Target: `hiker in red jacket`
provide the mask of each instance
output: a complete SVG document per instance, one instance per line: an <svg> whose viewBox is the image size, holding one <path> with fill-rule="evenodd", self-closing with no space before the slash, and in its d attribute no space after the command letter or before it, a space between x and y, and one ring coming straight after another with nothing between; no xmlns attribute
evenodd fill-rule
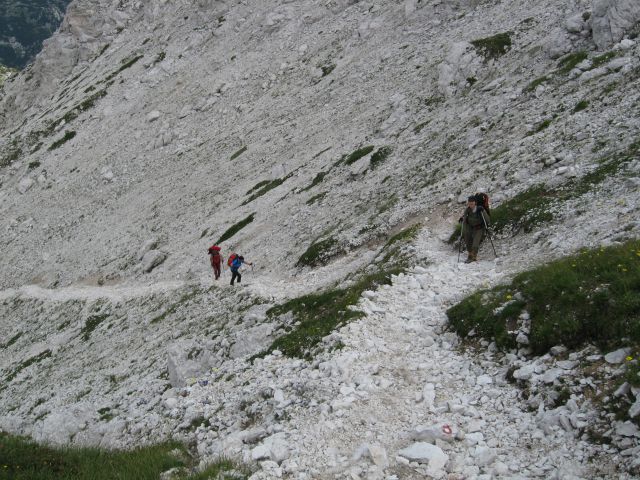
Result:
<svg viewBox="0 0 640 480"><path fill-rule="evenodd" d="M214 245L207 250L210 256L210 262L214 272L214 279L217 280L219 279L221 272L221 262L222 258L220 254L221 247Z"/></svg>

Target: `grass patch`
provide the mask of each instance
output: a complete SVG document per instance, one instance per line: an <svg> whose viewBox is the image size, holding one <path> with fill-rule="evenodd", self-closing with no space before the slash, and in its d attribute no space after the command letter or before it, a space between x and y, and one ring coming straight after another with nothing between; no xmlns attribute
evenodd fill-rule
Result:
<svg viewBox="0 0 640 480"><path fill-rule="evenodd" d="M523 92L524 93L530 93L536 90L538 86L549 81L549 78L546 76L542 76L532 81L526 86L524 87Z"/></svg>
<svg viewBox="0 0 640 480"><path fill-rule="evenodd" d="M327 264L331 257L332 257L339 253L340 249L336 249L337 241L334 237L330 237L318 242L314 242L300 257L296 263L297 268L306 266L313 267Z"/></svg>
<svg viewBox="0 0 640 480"><path fill-rule="evenodd" d="M172 441L157 445L143 447L128 451L108 451L95 448L72 448L68 447L56 448L40 445L26 438L0 433L0 477L15 480L104 480L120 479L157 480L163 472L173 468L184 469L175 478L179 479L200 480L215 478L222 472L236 471L240 474L237 478L247 478L249 473L247 469L227 460L221 460L208 467L202 472L192 475L188 474L197 465L197 461L190 456L187 449L183 444Z"/></svg>
<svg viewBox="0 0 640 480"><path fill-rule="evenodd" d="M219 245L220 243L233 237L237 233L253 221L255 217L256 213L254 212L244 219L234 225L225 231L222 235L215 243Z"/></svg>
<svg viewBox="0 0 640 480"><path fill-rule="evenodd" d="M526 190L520 193L509 200L492 209L491 216L492 230L497 233L510 233L515 234L521 231L527 233L533 230L536 226L549 221L553 220L553 215L550 211L550 207L556 196L555 192L542 185L537 185Z"/></svg>
<svg viewBox="0 0 640 480"><path fill-rule="evenodd" d="M332 63L328 63L319 67L321 69L322 73L322 77L325 77L329 75L336 67L336 65Z"/></svg>
<svg viewBox="0 0 640 480"><path fill-rule="evenodd" d="M327 192L323 192L321 193L316 195L312 197L306 201L306 204L310 206L316 203L324 198L327 194Z"/></svg>
<svg viewBox="0 0 640 480"><path fill-rule="evenodd" d="M422 122L414 127L413 130L414 134L419 134L425 126L427 126L430 122L430 120L425 120L427 121Z"/></svg>
<svg viewBox="0 0 640 480"><path fill-rule="evenodd" d="M385 146L378 149L371 157L370 163L372 169L374 169L381 165L390 155L392 152L392 147Z"/></svg>
<svg viewBox="0 0 640 480"><path fill-rule="evenodd" d="M450 322L455 331L465 338L472 329L485 338L495 338L497 345L502 348L512 348L515 344L515 325L520 314L526 311L531 317L530 348L537 354L545 353L554 345L562 344L570 348L578 348L587 343L592 343L604 350L640 343L640 240L634 240L619 246L587 250L518 275L511 283L475 293L447 311Z"/></svg>
<svg viewBox="0 0 640 480"><path fill-rule="evenodd" d="M322 171L315 176L310 185L302 189L300 193L307 191L321 183L328 174L330 172L326 172Z"/></svg>
<svg viewBox="0 0 640 480"><path fill-rule="evenodd" d="M52 143L48 149L50 151L58 148L62 145L76 136L76 132L72 130L67 130L64 134L62 138Z"/></svg>
<svg viewBox="0 0 640 480"><path fill-rule="evenodd" d="M261 356L278 349L287 356L310 359L324 337L336 329L352 320L362 317L363 313L349 307L357 304L364 290L374 290L381 285L391 284L391 277L405 271L409 265L409 258L401 248L415 238L421 226L416 225L399 232L390 238L383 248L381 254L382 260L365 268L366 273L356 272L351 284L347 287L330 289L325 291L296 298L268 310L267 315L272 318L291 312L295 320L295 324L285 327L286 333L274 341L268 349L257 356Z"/></svg>
<svg viewBox="0 0 640 480"><path fill-rule="evenodd" d="M597 68L609 62L613 59L617 57L620 53L613 51L611 51L604 54L597 56L592 59L592 68Z"/></svg>
<svg viewBox="0 0 640 480"><path fill-rule="evenodd" d="M5 167L9 165L15 161L19 159L22 154L22 149L19 144L17 139L15 137L9 144L6 149L5 153L0 158L0 168Z"/></svg>
<svg viewBox="0 0 640 480"><path fill-rule="evenodd" d="M241 204L243 206L248 204L272 190L283 184L288 178L292 175L290 174L282 178L279 178L269 181L258 189L258 190Z"/></svg>
<svg viewBox="0 0 640 480"><path fill-rule="evenodd" d="M85 325L81 330L82 338L85 341L89 340L92 332L106 319L110 316L107 314L95 314L97 315L92 315L87 318Z"/></svg>
<svg viewBox="0 0 640 480"><path fill-rule="evenodd" d="M511 48L512 44L510 31L504 33L500 33L490 37L474 40L469 42L475 47L477 52L487 60L496 59L506 54Z"/></svg>
<svg viewBox="0 0 640 480"><path fill-rule="evenodd" d="M20 332L18 333L10 339L9 339L7 343L5 344L0 345L0 348L5 349L10 347L18 341L19 339L23 334L23 332Z"/></svg>
<svg viewBox="0 0 640 480"><path fill-rule="evenodd" d="M581 62L588 58L588 55L586 51L579 51L567 55L561 59L558 64L558 73L565 75L575 68Z"/></svg>
<svg viewBox="0 0 640 480"><path fill-rule="evenodd" d="M576 113L584 110L588 108L589 104L589 101L585 100L580 100L575 106L573 110L574 113Z"/></svg>
<svg viewBox="0 0 640 480"><path fill-rule="evenodd" d="M234 160L247 151L248 147L247 146L243 146L242 148L237 151L230 157L230 161Z"/></svg>
<svg viewBox="0 0 640 480"><path fill-rule="evenodd" d="M21 371L30 366L34 364L42 361L47 358L51 357L52 353L51 350L47 349L39 354L31 357L18 365L11 373L9 373L5 379L5 382L8 383L14 379Z"/></svg>
<svg viewBox="0 0 640 480"><path fill-rule="evenodd" d="M533 130L527 133L527 136L530 136L539 133L549 127L552 122L552 119L546 119L536 125Z"/></svg>
<svg viewBox="0 0 640 480"><path fill-rule="evenodd" d="M373 151L375 147L371 145L363 147L356 150L348 155L343 156L339 163L343 163L346 165L351 165Z"/></svg>
<svg viewBox="0 0 640 480"><path fill-rule="evenodd" d="M154 324L160 322L177 311L179 307L186 303L198 294L198 290L194 290L185 294L177 301L169 306L164 312L153 318L150 322L150 324Z"/></svg>
<svg viewBox="0 0 640 480"><path fill-rule="evenodd" d="M247 191L246 195L248 195L260 188L263 187L271 182L270 180L265 180L258 183L248 191Z"/></svg>
<svg viewBox="0 0 640 480"><path fill-rule="evenodd" d="M123 71L129 68L139 61L145 55L138 55L128 59L126 58L121 61L122 65L118 69L107 76L102 82L108 82L114 78Z"/></svg>

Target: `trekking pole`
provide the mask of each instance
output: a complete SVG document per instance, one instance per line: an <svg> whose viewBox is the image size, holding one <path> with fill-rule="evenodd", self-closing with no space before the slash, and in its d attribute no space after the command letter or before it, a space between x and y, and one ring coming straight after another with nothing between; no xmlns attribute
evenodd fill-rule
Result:
<svg viewBox="0 0 640 480"><path fill-rule="evenodd" d="M464 220L462 221L460 225L461 225L461 229L460 234L459 241L458 256L457 263L459 263L461 251L462 249L462 241L464 224Z"/></svg>
<svg viewBox="0 0 640 480"><path fill-rule="evenodd" d="M491 244L496 258L498 257L492 238L490 233L489 228L484 217L481 212L481 217L482 217L486 232Z"/></svg>

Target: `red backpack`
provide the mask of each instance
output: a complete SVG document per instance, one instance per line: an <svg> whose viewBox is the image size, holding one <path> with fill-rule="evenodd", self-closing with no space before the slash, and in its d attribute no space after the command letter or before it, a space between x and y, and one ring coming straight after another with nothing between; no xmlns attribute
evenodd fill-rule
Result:
<svg viewBox="0 0 640 480"><path fill-rule="evenodd" d="M214 246L209 247L208 252L210 254L219 254L221 249L222 248L216 245L212 245Z"/></svg>
<svg viewBox="0 0 640 480"><path fill-rule="evenodd" d="M233 262L237 257L238 255L236 253L232 253L229 257L227 263L229 267L231 267Z"/></svg>

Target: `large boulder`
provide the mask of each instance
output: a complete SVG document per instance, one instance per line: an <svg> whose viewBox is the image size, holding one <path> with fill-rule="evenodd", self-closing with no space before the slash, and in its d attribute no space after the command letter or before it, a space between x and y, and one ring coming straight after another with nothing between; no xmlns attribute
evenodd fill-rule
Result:
<svg viewBox="0 0 640 480"><path fill-rule="evenodd" d="M593 38L596 45L599 49L606 49L623 39L624 34L640 23L640 2L637 0L594 0L593 5L592 22Z"/></svg>
<svg viewBox="0 0 640 480"><path fill-rule="evenodd" d="M468 86L477 79L477 75L482 65L482 59L477 55L476 50L469 42L458 42L453 44L445 59L439 68L439 73L438 86L441 92L445 97L449 98L454 96Z"/></svg>

